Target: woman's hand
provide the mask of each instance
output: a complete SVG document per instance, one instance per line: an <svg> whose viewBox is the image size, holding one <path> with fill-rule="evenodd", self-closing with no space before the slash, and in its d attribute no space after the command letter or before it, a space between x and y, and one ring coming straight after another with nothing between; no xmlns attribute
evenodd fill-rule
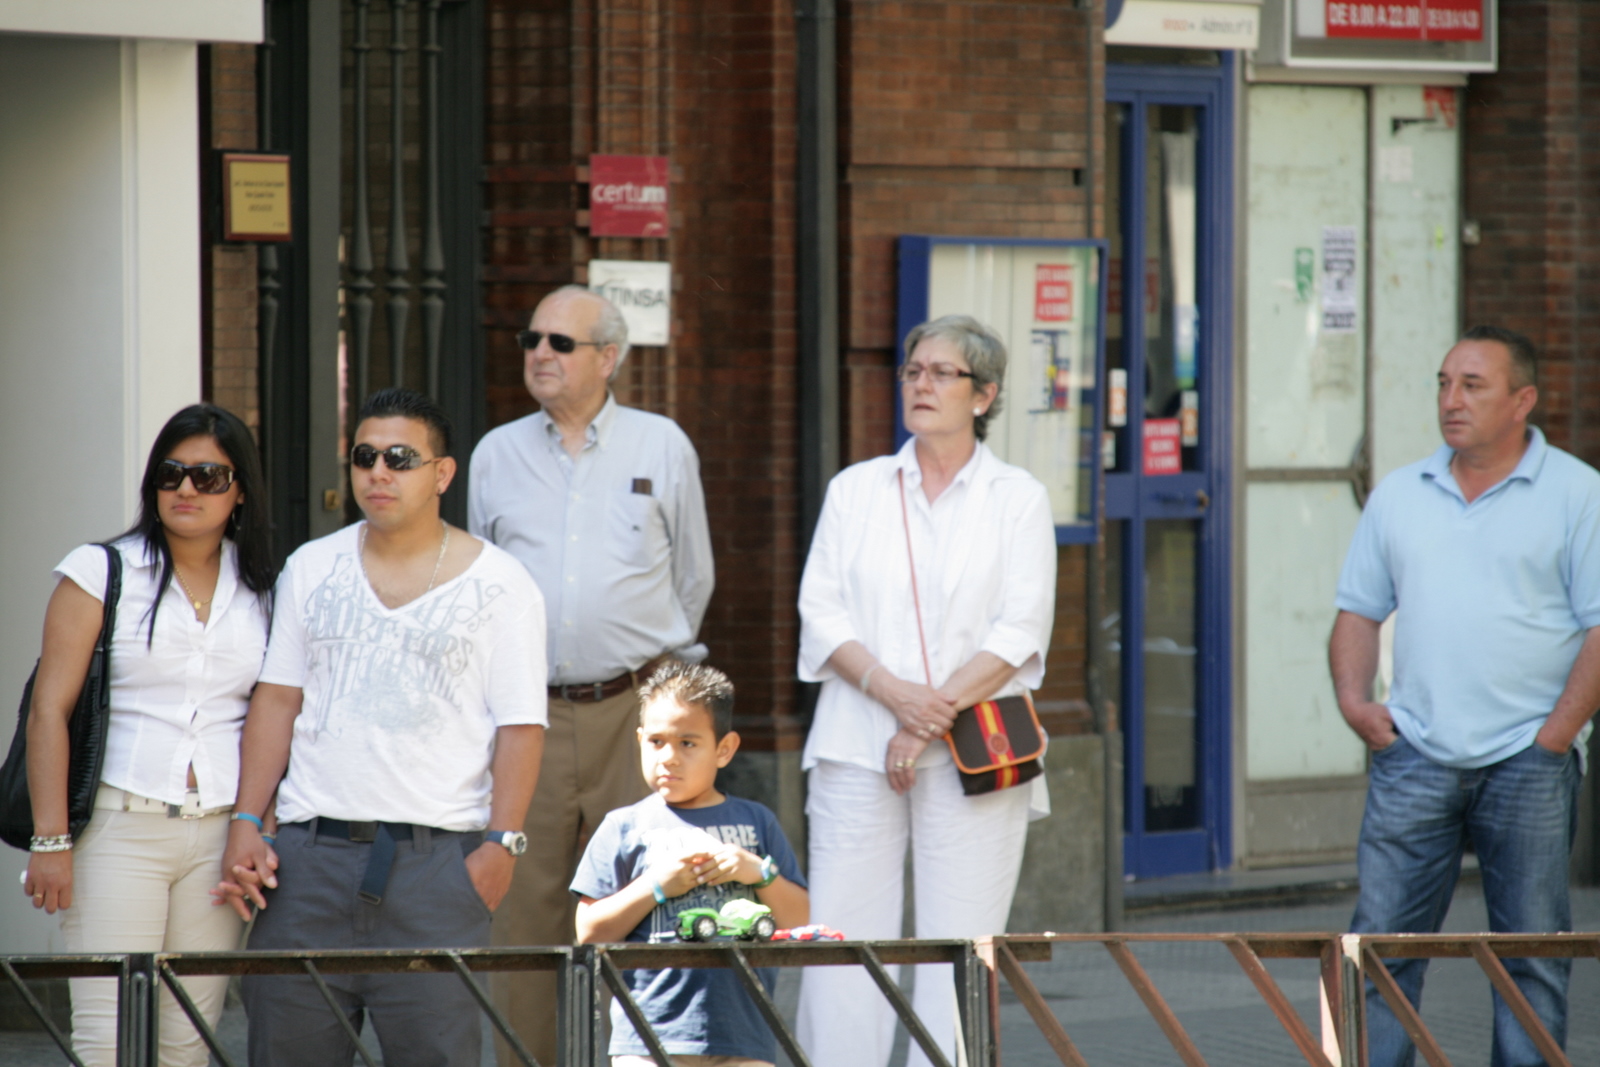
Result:
<svg viewBox="0 0 1600 1067"><path fill-rule="evenodd" d="M72 851L45 853L30 853L30 859L23 885L24 891L31 897L34 908L42 908L49 914L69 908L72 902L73 874Z"/></svg>
<svg viewBox="0 0 1600 1067"><path fill-rule="evenodd" d="M252 918L252 905L258 909L267 907L263 889L278 887L275 872L278 866L278 856L253 825L244 820L232 820L229 827L229 836L222 861L221 881L211 892L215 904L231 906L246 923Z"/></svg>
<svg viewBox="0 0 1600 1067"><path fill-rule="evenodd" d="M915 762L931 741L903 728L894 735L887 747L885 764L890 786L898 794L904 795L914 787L916 779Z"/></svg>
<svg viewBox="0 0 1600 1067"><path fill-rule="evenodd" d="M952 702L930 686L903 680L881 669L871 676L868 694L886 707L901 724L902 729L927 742L948 732L955 719L957 710Z"/></svg>

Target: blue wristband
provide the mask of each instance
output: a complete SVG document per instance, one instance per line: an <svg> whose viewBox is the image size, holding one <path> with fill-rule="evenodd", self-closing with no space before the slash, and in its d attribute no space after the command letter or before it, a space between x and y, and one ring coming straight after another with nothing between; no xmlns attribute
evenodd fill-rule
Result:
<svg viewBox="0 0 1600 1067"><path fill-rule="evenodd" d="M656 903L663 904L667 902L667 897L661 885L652 876L649 880L653 895Z"/></svg>
<svg viewBox="0 0 1600 1067"><path fill-rule="evenodd" d="M231 815L230 821L245 821L254 825L258 831L264 831L264 825L262 819L252 814L241 812L236 812Z"/></svg>
<svg viewBox="0 0 1600 1067"><path fill-rule="evenodd" d="M262 833L261 836L262 841L271 846L275 846L275 836Z"/></svg>

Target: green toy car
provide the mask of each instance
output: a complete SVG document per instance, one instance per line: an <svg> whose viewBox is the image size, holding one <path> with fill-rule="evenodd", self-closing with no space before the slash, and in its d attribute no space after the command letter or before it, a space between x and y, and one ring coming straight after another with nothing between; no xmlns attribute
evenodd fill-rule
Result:
<svg viewBox="0 0 1600 1067"><path fill-rule="evenodd" d="M770 941L777 928L769 907L743 898L729 901L719 911L711 908L691 908L680 912L677 917L678 937L684 941L709 941L720 935L743 940Z"/></svg>

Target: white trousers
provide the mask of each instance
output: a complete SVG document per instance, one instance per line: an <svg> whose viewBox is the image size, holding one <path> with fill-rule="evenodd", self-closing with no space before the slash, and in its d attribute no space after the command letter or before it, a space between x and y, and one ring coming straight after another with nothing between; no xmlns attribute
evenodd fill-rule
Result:
<svg viewBox="0 0 1600 1067"><path fill-rule="evenodd" d="M808 773L810 903L812 921L834 927L851 940L897 939L901 936L906 848L912 847L916 938L970 938L1003 933L1017 882L1026 837L1030 791L1023 786L977 797L964 796L953 763L918 770L916 786L905 797L893 793L885 773L825 760ZM890 1057L897 1017L867 972L860 967L809 967L803 972L796 1035L814 1063L831 1067L885 1067ZM938 963L917 968L913 1006L952 1064L957 1062L958 1023L951 965ZM929 1062L914 1041L907 1067L925 1067Z"/></svg>
<svg viewBox="0 0 1600 1067"><path fill-rule="evenodd" d="M69 952L231 951L238 948L243 924L231 908L214 906L208 891L221 881L220 864L230 820L226 813L195 819L168 818L164 814L98 809L73 850L73 905L62 913L62 932ZM116 1067L117 995L115 979L71 979L73 1047L89 1067ZM161 1067L207 1067L210 1053L169 990L161 988L159 1030ZM212 1027L222 1014L228 979L188 977L183 985Z"/></svg>

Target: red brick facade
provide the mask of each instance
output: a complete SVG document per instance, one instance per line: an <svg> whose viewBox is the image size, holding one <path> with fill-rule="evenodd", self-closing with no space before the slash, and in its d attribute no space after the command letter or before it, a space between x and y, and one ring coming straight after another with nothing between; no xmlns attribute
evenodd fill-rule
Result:
<svg viewBox="0 0 1600 1067"><path fill-rule="evenodd" d="M215 243L215 234L208 234L203 259L206 293L206 316L203 326L203 398L236 413L259 434L256 254L254 245ZM254 149L257 145L256 81L255 50L253 46L217 44L202 52L202 82L209 84L209 99L201 102L206 111L202 152Z"/></svg>
<svg viewBox="0 0 1600 1067"><path fill-rule="evenodd" d="M674 266L672 345L634 349L618 378L619 400L676 418L700 450L720 581L701 636L741 690L741 732L755 749L794 749L802 740L795 712L796 593L802 564L798 492L799 401L796 323L796 22L793 2L734 0L487 0L483 297L488 423L493 427L531 411L513 335L547 291L584 278L590 258L666 259ZM1004 0L901 2L841 2L838 21L843 453L848 463L893 449L896 235L908 233L1043 237L1087 236L1089 116L1101 113L1100 45L1092 9ZM209 248L208 396L255 421L255 268L252 248ZM591 238L586 229L586 161L592 153L663 154L672 158L672 237L668 240ZM1061 552L1057 620L1042 705L1053 729L1069 733L1085 725L1086 550L1072 547ZM253 51L219 46L209 50L208 148L255 146Z"/></svg>
<svg viewBox="0 0 1600 1067"><path fill-rule="evenodd" d="M1529 334L1541 351L1541 405L1535 417L1555 443L1592 462L1600 462L1600 407L1595 400L1600 371L1593 345L1600 319L1600 41L1600 6L1583 0L1501 0L1499 73L1471 79L1466 95L1463 214L1481 225L1481 244L1465 249L1463 304L1466 322L1503 325Z"/></svg>

